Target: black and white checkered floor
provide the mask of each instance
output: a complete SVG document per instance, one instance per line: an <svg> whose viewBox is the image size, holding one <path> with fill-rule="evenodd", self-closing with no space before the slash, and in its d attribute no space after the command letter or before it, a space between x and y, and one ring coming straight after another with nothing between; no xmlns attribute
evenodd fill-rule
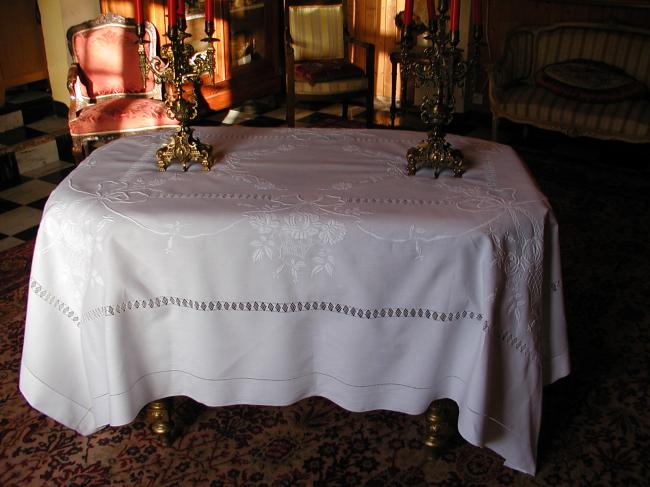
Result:
<svg viewBox="0 0 650 487"><path fill-rule="evenodd" d="M51 98L46 92L27 89L7 92L7 103L0 110L0 176L6 176L9 167L17 168L19 176L0 178L0 251L13 247L36 236L44 205L50 193L56 186L74 167L67 119L53 114ZM197 121L197 125L237 125L273 127L285 125L286 106L272 99L254 100L233 109L213 113ZM341 126L341 104L305 103L298 106L296 112L296 127L317 127ZM377 127L390 127L389 105L376 101L375 122ZM353 121L347 125L365 127L365 108L350 105L348 117ZM488 137L488 128L473 127L478 130L470 134L481 137ZM396 126L413 126L413 119L400 119L398 115Z"/></svg>

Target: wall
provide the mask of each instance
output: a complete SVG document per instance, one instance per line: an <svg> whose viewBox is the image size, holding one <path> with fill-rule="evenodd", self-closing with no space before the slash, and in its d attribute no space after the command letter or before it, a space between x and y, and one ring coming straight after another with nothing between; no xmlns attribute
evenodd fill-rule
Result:
<svg viewBox="0 0 650 487"><path fill-rule="evenodd" d="M650 29L650 8L607 7L599 5L573 4L568 0L551 2L540 0L487 0L488 15L488 36L492 58L496 60L500 56L507 33L515 27L523 25L544 25L557 22L573 21L588 22L612 22ZM650 2L646 3L650 7Z"/></svg>
<svg viewBox="0 0 650 487"><path fill-rule="evenodd" d="M394 19L398 11L403 10L405 0L348 0L349 25L353 36L365 41L374 43L376 51L376 96L383 98L389 98L391 85L391 64L389 58L390 52L396 48L396 41L398 34Z"/></svg>
<svg viewBox="0 0 650 487"><path fill-rule="evenodd" d="M67 89L67 74L70 62L67 46L66 35L67 29L71 26L96 17L99 13L99 2L86 0L82 1L76 0L37 0L41 12L43 36L45 43L45 49L50 83L54 100L69 105L69 95Z"/></svg>

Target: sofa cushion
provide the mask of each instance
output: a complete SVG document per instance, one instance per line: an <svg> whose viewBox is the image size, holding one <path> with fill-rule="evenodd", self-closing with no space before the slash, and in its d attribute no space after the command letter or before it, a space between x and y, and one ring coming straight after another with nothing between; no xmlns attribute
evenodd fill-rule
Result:
<svg viewBox="0 0 650 487"><path fill-rule="evenodd" d="M614 138L631 142L647 142L650 138L650 99L628 100L603 104L586 103L575 99L568 99L535 85L519 84L506 91L498 106L499 113L509 113L508 118L523 123L533 123L537 126L554 130L559 130L574 135L585 135L604 138Z"/></svg>
<svg viewBox="0 0 650 487"><path fill-rule="evenodd" d="M619 68L599 61L583 59L573 59L557 63L550 64L539 70L536 77L537 83L557 95L576 100L591 103L607 103L647 97L647 89L645 85L632 77Z"/></svg>

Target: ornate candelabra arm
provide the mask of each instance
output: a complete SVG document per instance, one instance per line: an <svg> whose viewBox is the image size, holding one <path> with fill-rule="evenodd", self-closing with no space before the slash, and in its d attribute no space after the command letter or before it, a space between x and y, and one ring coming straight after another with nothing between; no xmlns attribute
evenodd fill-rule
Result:
<svg viewBox="0 0 650 487"><path fill-rule="evenodd" d="M196 92L196 85L201 82L200 75L207 71L213 75L215 66L215 57L214 42L219 40L213 37L214 29L212 23L206 22L206 37L203 41L209 43L205 54L195 54L194 48L185 40L192 36L186 32L187 26L184 17L179 17L177 24L169 26L167 34L169 43L161 47L161 57L155 56L147 57L144 36L144 25L138 27L140 67L145 82L149 72L153 73L155 82L160 84L166 83L170 86L165 101L168 114L180 122L180 126L167 143L162 145L156 152L158 171L166 171L167 167L175 161L181 164L183 171L187 171L191 162L199 162L205 171L209 171L213 163L211 152L211 146L203 143L193 135L193 130L189 123L194 120L198 113L198 102Z"/></svg>
<svg viewBox="0 0 650 487"><path fill-rule="evenodd" d="M148 59L145 44L149 43L149 41L145 41L145 28L144 23L138 23L136 26L136 32L138 39L138 50L140 70L143 83L143 86L146 90L146 82L149 69L148 68Z"/></svg>
<svg viewBox="0 0 650 487"><path fill-rule="evenodd" d="M216 64L214 42L220 42L220 39L213 37L214 31L215 31L213 22L205 22L205 29L206 37L202 39L202 42L206 42L208 46L206 52L203 62L203 66L204 72L209 72L210 78L210 82L214 84L214 73Z"/></svg>
<svg viewBox="0 0 650 487"><path fill-rule="evenodd" d="M400 54L403 80L412 79L420 86L430 86L434 88L434 95L424 97L421 107L421 117L428 129L427 138L407 151L407 174L414 175L420 168L427 167L433 168L434 176L438 177L443 170L448 169L457 177L461 177L465 170L461 151L453 148L445 139L446 127L452 122L455 103L454 88L463 86L470 70L478 60L478 52L476 48L472 50L471 57L468 61L463 60L463 51L457 47L460 39L459 30L449 30L449 0L439 0L438 14L429 21L426 38L432 44L422 52L414 53L414 40L408 26L403 30L400 42ZM480 34L475 25L474 36L475 41Z"/></svg>

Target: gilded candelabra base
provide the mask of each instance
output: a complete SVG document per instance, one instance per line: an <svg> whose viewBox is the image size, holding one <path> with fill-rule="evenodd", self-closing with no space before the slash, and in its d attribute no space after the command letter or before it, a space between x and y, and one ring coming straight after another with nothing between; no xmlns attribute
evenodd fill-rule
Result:
<svg viewBox="0 0 650 487"><path fill-rule="evenodd" d="M428 133L428 138L416 146L411 148L407 152L407 174L411 176L415 175L418 170L424 167L428 167L433 168L436 179L442 171L448 169L452 171L455 177L461 177L465 170L461 151L452 147L444 138L441 134L434 130Z"/></svg>
<svg viewBox="0 0 650 487"><path fill-rule="evenodd" d="M191 162L197 162L201 164L204 171L209 171L213 163L213 158L211 154L211 146L203 143L197 138L193 137L193 128L183 125L171 137L168 143L163 145L157 150L156 155L158 170L164 172L173 161L177 161L181 164L183 171L187 171Z"/></svg>

